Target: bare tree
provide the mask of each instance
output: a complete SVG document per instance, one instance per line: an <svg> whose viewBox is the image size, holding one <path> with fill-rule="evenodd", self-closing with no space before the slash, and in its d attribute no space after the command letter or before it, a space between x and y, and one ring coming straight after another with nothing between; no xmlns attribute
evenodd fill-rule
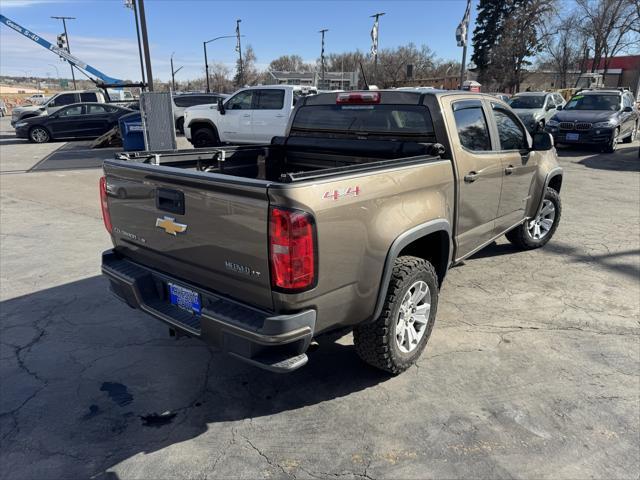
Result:
<svg viewBox="0 0 640 480"><path fill-rule="evenodd" d="M240 61L237 62L236 74L234 77L234 84L240 87L246 85L255 85L260 78L260 74L257 70L256 64L257 58L251 45L247 45L243 52L242 65L242 79L240 77ZM240 84L242 80L242 85Z"/></svg>
<svg viewBox="0 0 640 480"><path fill-rule="evenodd" d="M579 25L579 20L574 11L572 13L556 22L545 29L544 42L544 53L541 57L541 63L551 66L558 74L559 78L559 88L567 88L568 84L568 74L570 70L577 68L578 64L585 49L586 39L581 33Z"/></svg>
<svg viewBox="0 0 640 480"><path fill-rule="evenodd" d="M605 76L612 57L639 42L638 30L640 19L638 0L576 0L577 10L582 17L581 24L583 33L588 39L588 46L593 52L593 61L591 65L592 73L604 66L603 78Z"/></svg>
<svg viewBox="0 0 640 480"><path fill-rule="evenodd" d="M301 56L293 54L294 55L283 55L271 61L269 65L269 70L274 71L303 72L309 72L314 69L314 65L304 62Z"/></svg>
<svg viewBox="0 0 640 480"><path fill-rule="evenodd" d="M233 83L230 77L230 68L226 65L222 63L209 64L210 82L212 91L220 93L230 93L233 89Z"/></svg>

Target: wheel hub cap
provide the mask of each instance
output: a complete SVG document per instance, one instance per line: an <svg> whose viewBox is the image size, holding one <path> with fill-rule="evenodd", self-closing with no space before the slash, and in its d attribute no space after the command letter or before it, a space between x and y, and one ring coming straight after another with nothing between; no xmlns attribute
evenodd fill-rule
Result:
<svg viewBox="0 0 640 480"><path fill-rule="evenodd" d="M539 213L534 219L530 221L527 227L527 230L530 236L535 240L540 240L548 235L554 223L555 217L555 206L549 199L544 199L542 208Z"/></svg>
<svg viewBox="0 0 640 480"><path fill-rule="evenodd" d="M426 330L430 313L430 290L425 281L417 281L407 290L402 300L396 325L395 335L396 343L400 351L404 353L408 353L416 349Z"/></svg>

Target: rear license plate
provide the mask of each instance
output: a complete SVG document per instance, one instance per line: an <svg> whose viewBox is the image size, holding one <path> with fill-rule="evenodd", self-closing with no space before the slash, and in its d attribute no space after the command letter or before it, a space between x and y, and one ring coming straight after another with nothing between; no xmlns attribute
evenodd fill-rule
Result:
<svg viewBox="0 0 640 480"><path fill-rule="evenodd" d="M578 141L579 139L579 134L575 133L567 133L566 136L566 140L571 141Z"/></svg>
<svg viewBox="0 0 640 480"><path fill-rule="evenodd" d="M169 289L170 303L188 311L200 314L201 312L201 303L199 294L191 290L175 284L168 283Z"/></svg>

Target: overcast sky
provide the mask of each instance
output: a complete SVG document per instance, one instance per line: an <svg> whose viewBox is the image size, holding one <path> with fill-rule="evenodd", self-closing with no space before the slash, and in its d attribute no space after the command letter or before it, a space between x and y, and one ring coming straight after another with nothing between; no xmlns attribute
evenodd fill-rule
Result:
<svg viewBox="0 0 640 480"><path fill-rule="evenodd" d="M234 34L236 18L242 18L243 45L251 44L255 50L260 68L265 68L271 60L283 54L298 54L308 61L314 61L320 55L320 28L327 28L325 52L342 52L358 48L368 53L370 47L371 13L386 12L380 21L380 48L393 47L411 42L429 45L441 58L460 60L462 49L456 46L455 30L464 13L466 0L401 1L232 1L217 1L145 0L154 77L164 80L170 79L170 55L174 52L175 67L184 66L177 76L177 80L202 76L204 68L202 42L216 36ZM61 21L49 18L53 15L77 17L67 22L72 53L109 76L122 79L141 80L133 12L125 7L123 0L0 0L0 13L51 42L62 32ZM0 28L0 75L56 75L56 66L61 77L69 77L69 67L54 55L3 24ZM218 61L233 66L236 58L234 39L223 39L208 45L209 63ZM471 23L473 25L477 0L473 0Z"/></svg>

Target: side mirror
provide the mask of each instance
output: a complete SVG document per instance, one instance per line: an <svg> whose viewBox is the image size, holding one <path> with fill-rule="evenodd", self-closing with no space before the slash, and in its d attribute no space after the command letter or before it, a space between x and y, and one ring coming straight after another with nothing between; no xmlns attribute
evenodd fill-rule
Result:
<svg viewBox="0 0 640 480"><path fill-rule="evenodd" d="M547 106L545 109L547 111L549 111L555 108L556 107L552 104L548 105Z"/></svg>
<svg viewBox="0 0 640 480"><path fill-rule="evenodd" d="M558 110L562 110L563 108L563 106L561 105L557 105L556 108Z"/></svg>
<svg viewBox="0 0 640 480"><path fill-rule="evenodd" d="M633 111L632 107L628 106L627 106L623 108L623 112L628 113L629 113Z"/></svg>
<svg viewBox="0 0 640 480"><path fill-rule="evenodd" d="M547 151L553 149L553 138L551 134L544 132L538 132L533 135L533 142L532 151Z"/></svg>
<svg viewBox="0 0 640 480"><path fill-rule="evenodd" d="M218 99L217 106L218 110L222 116L223 115L225 114L225 109L224 104L222 99Z"/></svg>

